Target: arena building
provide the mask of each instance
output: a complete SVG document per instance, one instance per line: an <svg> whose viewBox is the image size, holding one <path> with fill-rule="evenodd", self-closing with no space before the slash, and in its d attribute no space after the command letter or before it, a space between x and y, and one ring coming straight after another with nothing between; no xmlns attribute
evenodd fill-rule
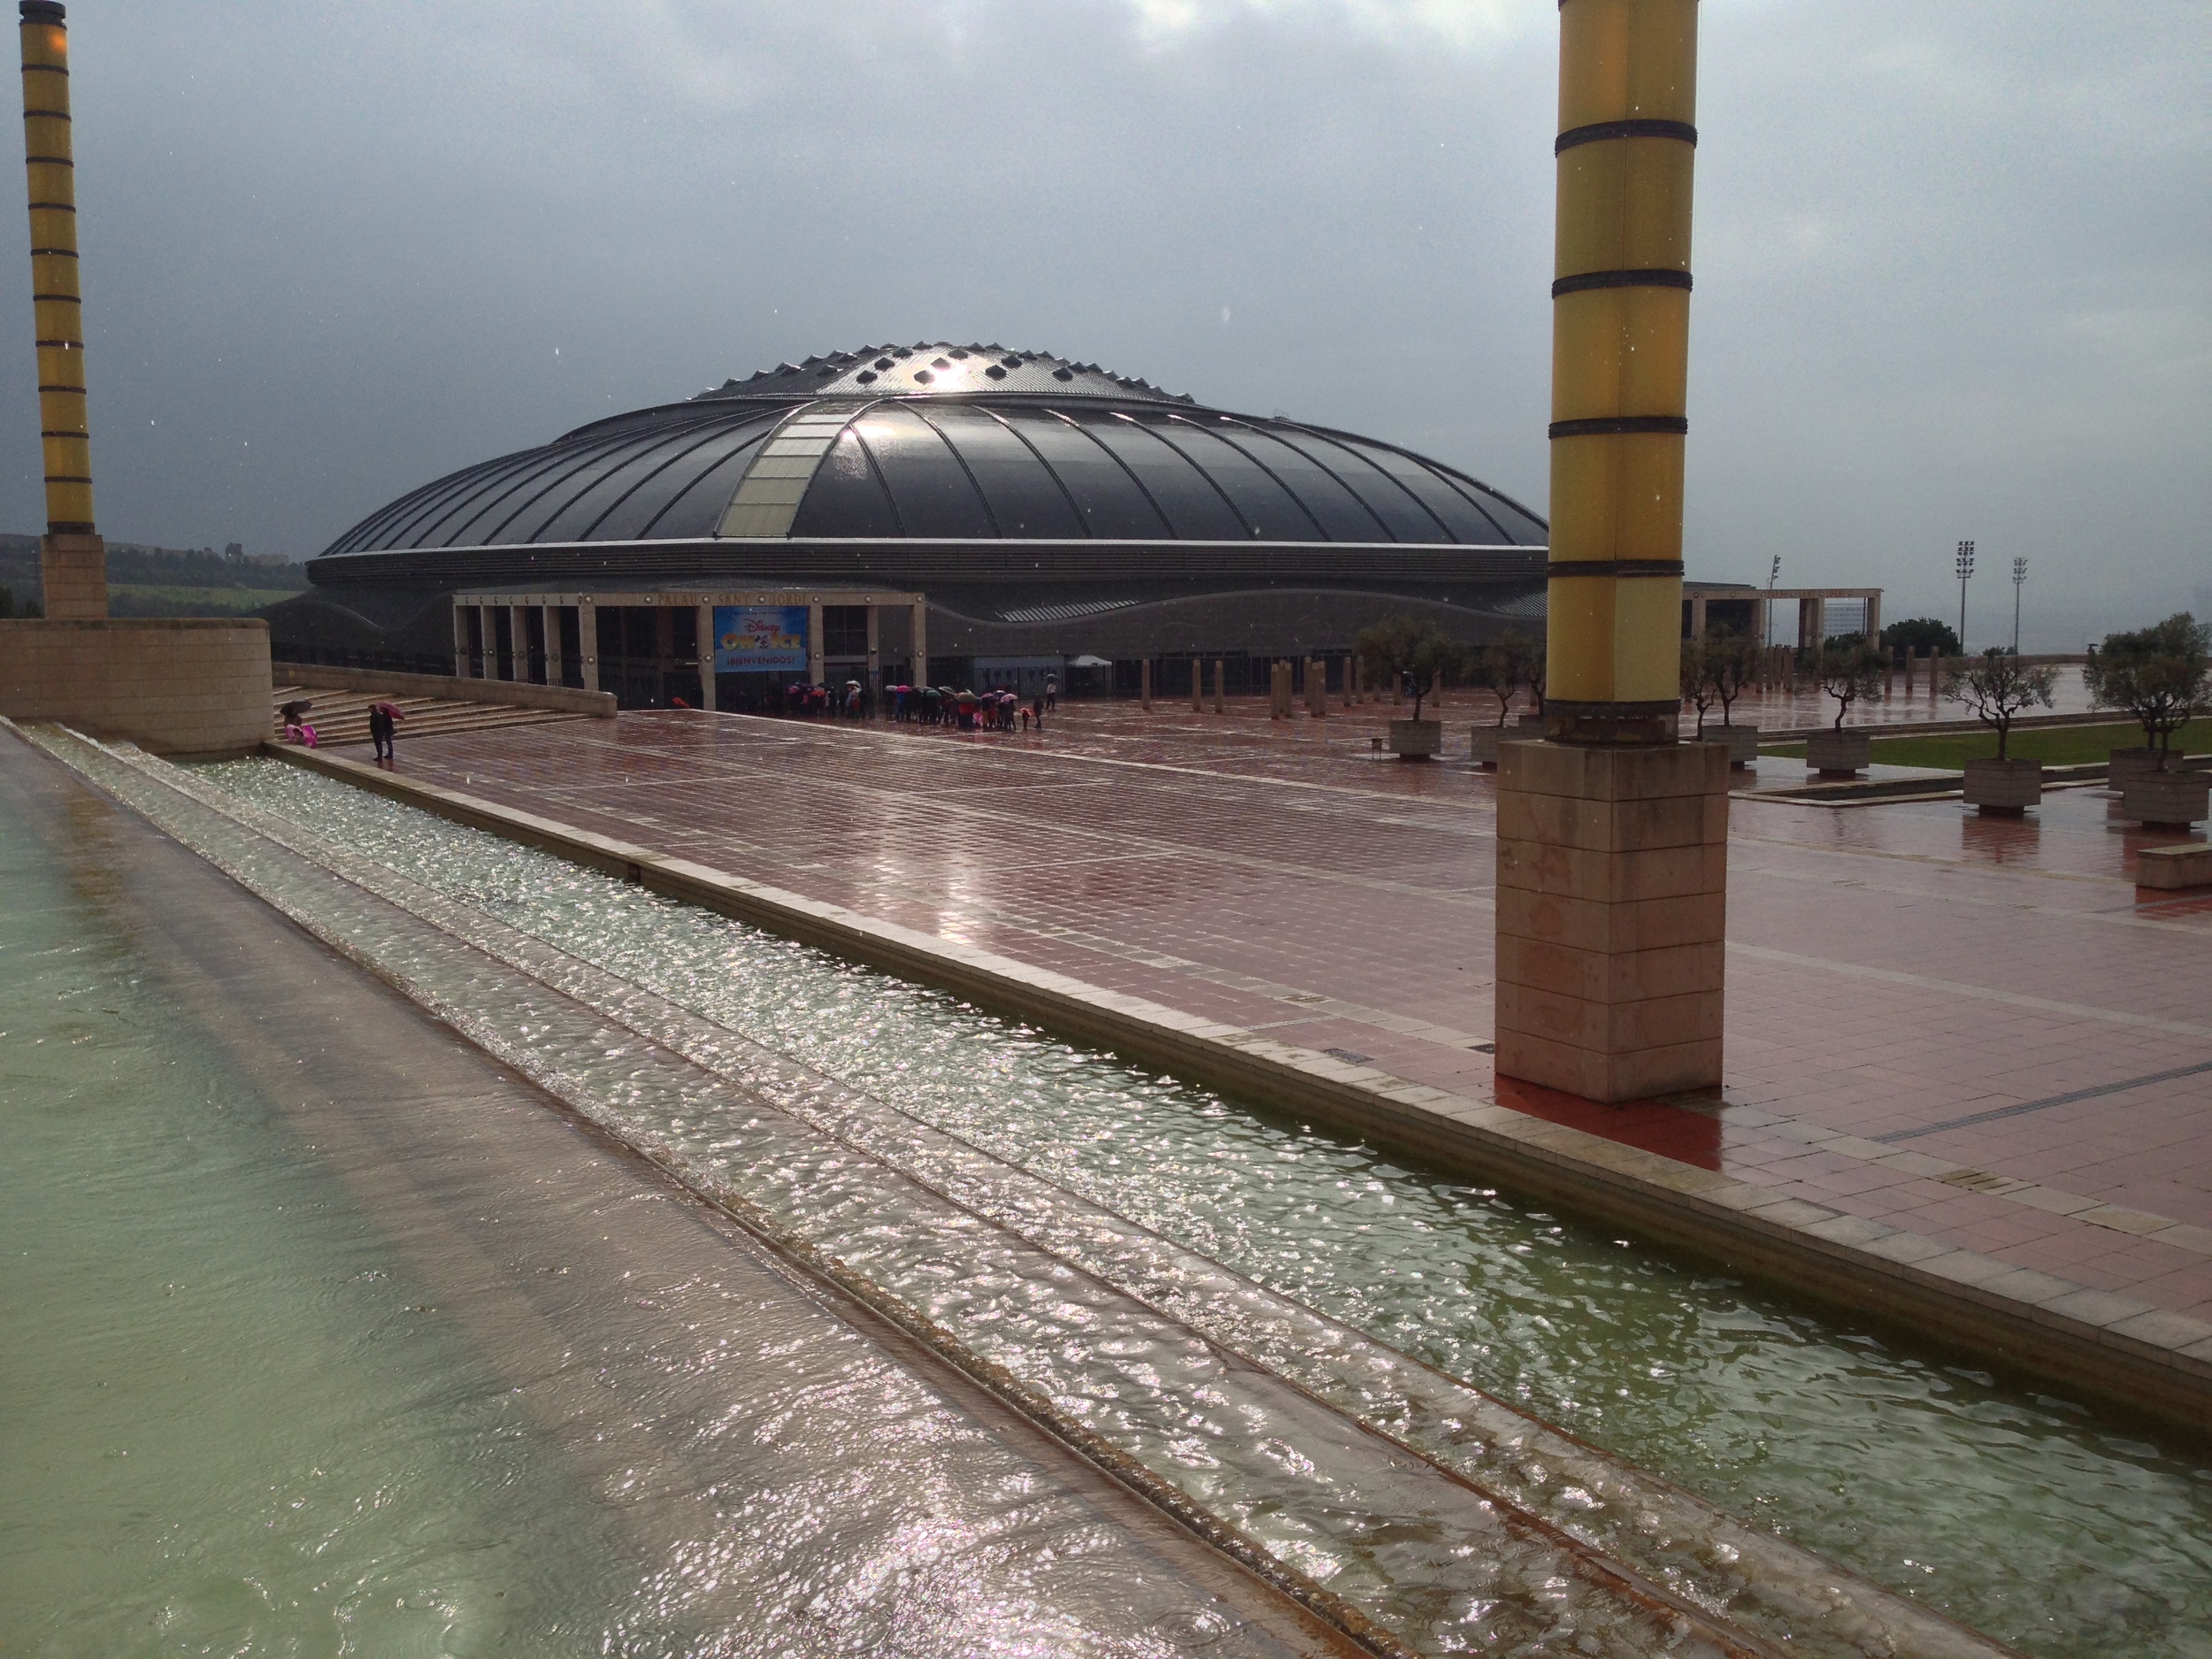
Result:
<svg viewBox="0 0 2212 1659"><path fill-rule="evenodd" d="M1134 685L1142 664L1225 660L1232 690L1264 682L1266 660L1344 652L1361 628L1390 613L1421 613L1469 642L1543 623L1547 526L1531 511L1460 471L1387 442L1301 422L1226 412L1084 364L993 346L923 343L810 357L674 403L593 422L541 447L476 465L414 490L349 529L309 565L311 589L268 613L280 660L595 683L641 706L679 695L747 707L787 667L741 667L697 630L720 606L768 608L790 619L780 637L810 673L1004 684L1056 670L1071 689Z"/></svg>

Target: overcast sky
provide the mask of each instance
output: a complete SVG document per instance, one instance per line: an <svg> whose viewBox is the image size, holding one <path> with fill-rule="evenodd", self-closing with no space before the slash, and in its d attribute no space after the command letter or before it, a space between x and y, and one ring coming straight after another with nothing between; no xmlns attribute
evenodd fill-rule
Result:
<svg viewBox="0 0 2212 1659"><path fill-rule="evenodd" d="M1545 510L1556 0L680 0L346 4L73 0L70 9L98 518L110 538L311 556L360 517L426 479L619 410L666 401L807 353L937 338L1058 352L1251 412L1281 411L1409 444ZM1890 614L1957 614L1952 545L1977 538L1970 642L2009 635L2011 558L2028 557L2027 641L2055 646L2212 599L2212 195L2205 78L2212 12L2202 1L1704 0L1701 46L1686 560L1692 577L1763 581L1778 552L1785 584L1883 584ZM19 207L0 216L0 272L14 273L0 352L0 529L42 529L26 229Z"/></svg>

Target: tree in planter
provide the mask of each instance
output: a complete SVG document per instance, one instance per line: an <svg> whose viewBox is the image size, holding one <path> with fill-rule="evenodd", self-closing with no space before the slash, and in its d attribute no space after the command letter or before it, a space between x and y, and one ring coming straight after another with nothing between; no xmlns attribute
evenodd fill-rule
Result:
<svg viewBox="0 0 2212 1659"><path fill-rule="evenodd" d="M1469 652L1465 665L1468 682L1471 689L1489 693L1498 698L1500 709L1497 725L1502 728L1514 687L1503 680L1493 647Z"/></svg>
<svg viewBox="0 0 2212 1659"><path fill-rule="evenodd" d="M1679 669L1679 687L1682 698L1692 704L1696 713L1695 736L1701 740L1707 712L1717 700L1708 644L1703 641L1693 639L1682 641Z"/></svg>
<svg viewBox="0 0 2212 1659"><path fill-rule="evenodd" d="M2027 666L2002 648L1992 648L1978 657L1955 661L1946 669L1941 689L1947 698L1970 707L1979 722L1995 728L1998 741L1997 760L2006 761L2009 731L2016 717L2032 706L2052 707L2056 671L2047 666Z"/></svg>
<svg viewBox="0 0 2212 1659"><path fill-rule="evenodd" d="M1880 649L1868 642L1862 634L1824 644L1817 653L1811 653L1813 672L1824 693L1839 703L1833 728L1840 733L1849 707L1856 701L1871 698L1879 693L1885 677L1886 664Z"/></svg>
<svg viewBox="0 0 2212 1659"><path fill-rule="evenodd" d="M1732 726L1732 703L1757 682L1760 672L1760 649L1746 636L1724 634L1713 635L1702 643L1707 680L1723 711L1723 726Z"/></svg>
<svg viewBox="0 0 2212 1659"><path fill-rule="evenodd" d="M1933 650L1940 656L1956 657L1962 654L1962 647L1956 634L1948 624L1933 618L1916 618L1893 622L1881 630L1880 643L1886 649Z"/></svg>
<svg viewBox="0 0 2212 1659"><path fill-rule="evenodd" d="M2191 614L2184 611L2147 629L2108 634L2084 667L2084 680L2096 705L2123 710L2142 726L2158 771L2167 771L2172 733L2193 718L2212 711L2212 624L2198 624Z"/></svg>
<svg viewBox="0 0 2212 1659"><path fill-rule="evenodd" d="M1367 672L1402 685L1413 698L1412 720L1421 720L1423 703L1434 690L1442 673L1464 667L1468 653L1433 622L1409 617L1393 617L1363 630L1355 640L1355 651Z"/></svg>
<svg viewBox="0 0 2212 1659"><path fill-rule="evenodd" d="M1508 629L1486 648L1469 657L1468 672L1472 684L1499 697L1499 708L1496 726L1502 730L1508 718L1513 696L1523 687L1531 686L1540 671L1540 649L1516 630Z"/></svg>

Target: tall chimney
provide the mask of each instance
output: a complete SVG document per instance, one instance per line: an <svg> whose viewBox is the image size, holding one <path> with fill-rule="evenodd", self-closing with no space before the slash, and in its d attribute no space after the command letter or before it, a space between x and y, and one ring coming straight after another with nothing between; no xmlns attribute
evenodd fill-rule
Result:
<svg viewBox="0 0 2212 1659"><path fill-rule="evenodd" d="M1513 1079L1608 1102L1716 1088L1722 1082L1728 761L1724 745L1678 742L1683 481L1697 0L1562 0L1554 339L1546 741L1502 745L1498 788L1495 1055L1502 1099Z"/></svg>
<svg viewBox="0 0 2212 1659"><path fill-rule="evenodd" d="M1555 277L1547 709L1550 735L1568 742L1671 742L1678 709L1682 527L1697 0L1563 0Z"/></svg>
<svg viewBox="0 0 2212 1659"><path fill-rule="evenodd" d="M103 541L95 534L77 242L65 10L53 0L20 0L20 34L27 183L48 532L42 542L42 571L46 616L56 620L105 618L108 611Z"/></svg>

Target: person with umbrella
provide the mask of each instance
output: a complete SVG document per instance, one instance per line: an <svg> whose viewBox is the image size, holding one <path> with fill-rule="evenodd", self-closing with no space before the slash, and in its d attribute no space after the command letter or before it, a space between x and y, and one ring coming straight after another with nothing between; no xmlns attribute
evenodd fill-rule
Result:
<svg viewBox="0 0 2212 1659"><path fill-rule="evenodd" d="M307 711L311 708L311 702L305 699L295 699L283 705L280 711L283 734L288 741L308 747L317 747L317 734L315 729L306 719Z"/></svg>
<svg viewBox="0 0 2212 1659"><path fill-rule="evenodd" d="M374 758L380 764L390 764L395 760L394 743L396 726L405 715L389 700L376 700L370 703L368 712L369 730L374 749Z"/></svg>

